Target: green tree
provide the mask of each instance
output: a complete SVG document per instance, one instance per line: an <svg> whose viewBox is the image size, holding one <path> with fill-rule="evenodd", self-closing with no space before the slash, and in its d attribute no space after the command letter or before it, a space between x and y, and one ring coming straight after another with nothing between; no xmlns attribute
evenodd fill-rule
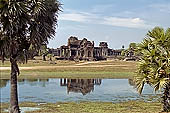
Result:
<svg viewBox="0 0 170 113"><path fill-rule="evenodd" d="M129 49L134 49L132 50L136 49L137 45L136 43L130 43L129 45Z"/></svg>
<svg viewBox="0 0 170 113"><path fill-rule="evenodd" d="M50 54L50 53L46 56L48 57L51 62L52 60L53 54Z"/></svg>
<svg viewBox="0 0 170 113"><path fill-rule="evenodd" d="M11 68L11 77L10 81L11 81L10 103L9 112L12 113L18 113L20 112L18 104L17 83L17 75L19 75L20 74L19 69L17 63L24 55L31 45L36 49L40 48L42 44L46 44L48 43L48 39L51 39L55 34L55 27L57 23L57 16L60 9L61 4L56 0L0 0L0 53L2 57L6 57L10 58Z"/></svg>
<svg viewBox="0 0 170 113"><path fill-rule="evenodd" d="M142 93L143 88L145 83L149 84L150 85L154 88L155 91L159 91L157 90L163 91L162 95L163 111L170 111L170 28L169 28L165 31L164 29L159 27L155 27L153 30L149 31L148 32L145 39L138 45L137 50L140 51L141 55L142 55L140 63L138 67L137 76L135 77L137 89L138 89L139 93Z"/></svg>
<svg viewBox="0 0 170 113"><path fill-rule="evenodd" d="M46 48L48 47L43 45L40 50L41 51L40 56L42 56L42 60L45 61L46 61L46 57L49 53L50 49Z"/></svg>

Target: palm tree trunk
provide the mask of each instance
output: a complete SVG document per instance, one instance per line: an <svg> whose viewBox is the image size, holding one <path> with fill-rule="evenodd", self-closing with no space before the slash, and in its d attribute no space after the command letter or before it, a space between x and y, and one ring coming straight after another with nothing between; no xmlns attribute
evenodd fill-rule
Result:
<svg viewBox="0 0 170 113"><path fill-rule="evenodd" d="M17 85L17 76L19 73L18 65L17 64L16 59L12 58L10 58L11 66L11 85L10 100L10 104L9 113L20 113L18 102L18 98Z"/></svg>
<svg viewBox="0 0 170 113"><path fill-rule="evenodd" d="M162 96L163 110L165 112L169 112L170 110L170 82L169 85L168 83L164 89L163 96Z"/></svg>

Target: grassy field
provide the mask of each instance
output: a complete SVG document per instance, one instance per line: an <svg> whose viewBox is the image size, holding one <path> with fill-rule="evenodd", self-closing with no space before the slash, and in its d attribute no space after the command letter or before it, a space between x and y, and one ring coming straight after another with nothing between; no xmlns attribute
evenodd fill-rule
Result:
<svg viewBox="0 0 170 113"><path fill-rule="evenodd" d="M56 61L58 60L54 61L53 60L50 64L50 61L43 61L38 59L36 60L28 60L28 61L27 65L26 63L22 64L24 63L18 63L19 66L22 67L37 66L50 66L48 65L55 66L55 65L62 66L69 65L73 65L79 62L64 60L60 60ZM8 61L7 59L4 63L0 62L0 66L3 67L9 67L10 65L9 59ZM82 60L81 62L83 62ZM57 64L54 64L55 63Z"/></svg>
<svg viewBox="0 0 170 113"><path fill-rule="evenodd" d="M39 79L58 78L132 78L134 75L137 68L136 69L137 62L115 61L109 61L91 62L87 62L81 61L83 62L67 61L53 61L52 63L48 61L35 60L31 60L26 64L19 64L19 66L23 68L21 68L21 75L17 78L22 79L34 79L41 78ZM160 102L148 102L140 101L136 100L138 101L129 101L120 103L102 102L72 102L50 103L38 105L37 103L27 102L20 103L21 108L22 107L36 107L40 108L40 110L28 112L26 113L160 113L161 109L162 109L161 106ZM1 69L0 75L0 79L9 79L10 77L10 71L9 69L3 70ZM1 103L0 109L1 113L5 113L4 110L8 108L9 104L5 103ZM10 67L10 65L9 61L6 61L5 64L0 63L0 67ZM29 68L24 68L24 67L28 67Z"/></svg>
<svg viewBox="0 0 170 113"><path fill-rule="evenodd" d="M64 102L52 104L53 103L42 104L38 105L37 103L25 102L21 103L20 106L21 107L33 107L40 108L40 110L27 112L25 113L161 113L161 104L158 102L154 102L150 103L142 101L129 101L127 102L116 103L106 102L78 102L80 103L72 102ZM6 112L2 112L9 107L7 103L3 103L1 106L0 110L2 111L1 113L6 113Z"/></svg>
<svg viewBox="0 0 170 113"><path fill-rule="evenodd" d="M54 61L52 62L56 62L52 64L48 62L50 61L29 60L28 64L19 64L20 67L31 67L31 69L21 69L21 74L19 77L19 79L27 79L42 78L46 79L47 78L129 78L133 77L135 70L136 72L136 67L137 63L135 62L115 61L110 61L90 62L85 62L65 61ZM9 79L10 77L10 70L1 70L1 74L0 79ZM9 61L6 61L4 64L0 63L1 67L9 67L10 65Z"/></svg>

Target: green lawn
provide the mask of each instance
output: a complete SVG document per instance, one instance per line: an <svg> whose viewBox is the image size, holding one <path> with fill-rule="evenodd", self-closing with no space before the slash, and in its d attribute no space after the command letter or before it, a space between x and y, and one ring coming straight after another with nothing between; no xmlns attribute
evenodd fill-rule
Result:
<svg viewBox="0 0 170 113"><path fill-rule="evenodd" d="M23 79L24 78L28 79L41 78L45 78L43 79L50 78L132 78L134 75L135 70L136 72L136 67L137 63L135 62L116 61L111 61L91 62L86 64L86 62L79 62L79 63L72 61L54 61L57 63L55 64L50 65L48 61L44 62L34 63L33 61L29 61L28 64L23 64L19 66L22 67L32 67L32 69L26 69L21 70L21 74L19 77L19 79ZM1 70L1 74L0 79L9 79L10 77L10 70ZM4 65L1 64L2 67L7 66L9 66L10 63L6 61ZM43 69L40 68L40 69L35 66L43 66ZM76 65L79 64L81 65Z"/></svg>
<svg viewBox="0 0 170 113"><path fill-rule="evenodd" d="M58 65L58 66L73 65L78 63L79 62L65 60L61 60L55 61L55 60L51 62L52 61L48 61L36 60L28 60L28 61L27 65L26 63L22 63L18 62L18 65L21 67L38 66L50 66L48 65L53 66ZM7 59L4 63L0 62L0 66L3 67L9 67L10 65L9 59L8 61ZM55 63L57 64L52 64ZM81 62L83 62L82 60Z"/></svg>
<svg viewBox="0 0 170 113"><path fill-rule="evenodd" d="M25 102L20 104L20 107L36 107L40 108L40 110L28 112L26 113L160 113L162 108L160 102L152 102L152 103L141 101L129 101L125 102L118 103L104 102L76 102L59 102L54 104L52 103L42 104L38 105L37 103ZM1 111L8 108L8 104L7 103L3 103L1 106ZM3 112L1 113L6 113L4 112Z"/></svg>

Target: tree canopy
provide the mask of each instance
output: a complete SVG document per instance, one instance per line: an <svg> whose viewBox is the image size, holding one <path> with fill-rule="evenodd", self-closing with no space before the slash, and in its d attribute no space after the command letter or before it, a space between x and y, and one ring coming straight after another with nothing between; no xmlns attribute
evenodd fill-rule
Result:
<svg viewBox="0 0 170 113"><path fill-rule="evenodd" d="M55 34L55 28L57 24L57 15L60 10L61 5L58 1L54 0L19 0L21 1L15 0L0 0L0 54L4 56L9 57L12 55L14 57L24 54L22 53L29 49L29 48L31 44L33 48L39 49L40 48L42 44L47 44L49 39L53 38Z"/></svg>
<svg viewBox="0 0 170 113"><path fill-rule="evenodd" d="M144 40L139 44L138 43L137 49L140 53L142 55L140 63L138 67L137 76L135 77L137 88L139 92L141 94L145 83L149 84L150 85L154 88L155 91L162 90L169 86L170 80L170 28L169 28L165 31L164 29L159 27L155 27L153 30L149 31L148 32Z"/></svg>
<svg viewBox="0 0 170 113"><path fill-rule="evenodd" d="M57 24L57 19L61 4L56 0L0 0L0 55L4 61L4 57L6 57L10 59L11 67L11 81L10 102L10 107L9 112L12 113L20 113L19 107L18 104L17 81L17 75L21 74L20 73L17 63L18 60L26 61L22 59L28 58L24 56L30 47L30 46L34 48L35 50L40 48L42 46L40 45L45 45L47 44L49 39L53 38L55 34L55 28Z"/></svg>

